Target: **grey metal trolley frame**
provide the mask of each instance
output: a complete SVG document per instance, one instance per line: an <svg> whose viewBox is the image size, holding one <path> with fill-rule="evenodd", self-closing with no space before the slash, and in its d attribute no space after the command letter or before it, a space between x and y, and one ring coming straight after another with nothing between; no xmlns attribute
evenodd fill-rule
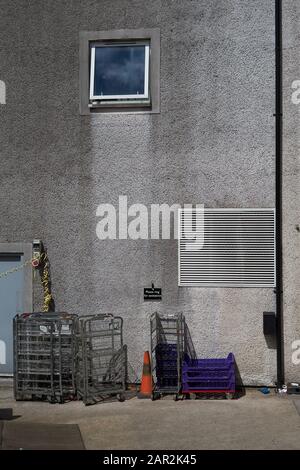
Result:
<svg viewBox="0 0 300 470"><path fill-rule="evenodd" d="M37 312L20 314L14 316L13 325L14 347L14 394L16 400L39 399L47 399L51 402L63 402L76 396L75 383L75 356L76 324L77 316L63 312L49 313Z"/></svg>
<svg viewBox="0 0 300 470"><path fill-rule="evenodd" d="M182 363L186 354L191 359L196 359L196 354L189 330L185 320L185 316L181 313L175 314L163 314L156 312L150 317L151 345L151 357L152 371L154 378L154 384L152 398L154 400L164 394L174 394L174 399L176 400L185 398L182 393Z"/></svg>
<svg viewBox="0 0 300 470"><path fill-rule="evenodd" d="M162 314L155 312L150 319L151 345L151 358L152 372L154 379L154 384L152 396L153 400L164 394L175 394L174 399L176 400L181 397L182 382L181 378L182 360L184 352L185 334L185 318L183 314Z"/></svg>
<svg viewBox="0 0 300 470"><path fill-rule="evenodd" d="M100 314L80 317L78 321L76 361L76 381L78 398L83 400L86 405L92 404L104 399L108 395L117 397L119 401L125 401L125 394L127 378L127 347L123 343L123 322L122 318L111 314Z"/></svg>

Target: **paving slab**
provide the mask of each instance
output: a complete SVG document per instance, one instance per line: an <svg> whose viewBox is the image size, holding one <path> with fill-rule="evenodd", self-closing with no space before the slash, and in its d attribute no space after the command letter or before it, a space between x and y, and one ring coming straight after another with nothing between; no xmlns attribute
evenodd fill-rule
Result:
<svg viewBox="0 0 300 470"><path fill-rule="evenodd" d="M2 450L15 450L19 449L28 450L83 450L84 446L79 427L77 425L63 424L27 423L8 421L3 421L2 438Z"/></svg>

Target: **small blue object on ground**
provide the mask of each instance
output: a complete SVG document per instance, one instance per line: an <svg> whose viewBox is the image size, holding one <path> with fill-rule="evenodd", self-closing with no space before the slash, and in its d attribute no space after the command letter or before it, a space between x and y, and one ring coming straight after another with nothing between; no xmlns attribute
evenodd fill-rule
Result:
<svg viewBox="0 0 300 470"><path fill-rule="evenodd" d="M262 393L265 394L265 395L270 393L270 389L267 387L263 387L258 390Z"/></svg>

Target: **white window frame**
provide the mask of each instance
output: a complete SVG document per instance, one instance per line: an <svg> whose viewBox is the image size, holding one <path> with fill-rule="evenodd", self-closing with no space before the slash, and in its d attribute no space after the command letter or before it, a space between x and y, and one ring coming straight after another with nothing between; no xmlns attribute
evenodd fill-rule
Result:
<svg viewBox="0 0 300 470"><path fill-rule="evenodd" d="M129 100L133 100L137 101L142 100L149 100L149 82L150 60L150 42L123 42L107 43L103 42L91 46L90 74L90 92L89 97L91 101L103 101L122 100L124 101ZM145 61L144 84L144 94L114 95L94 95L95 75L95 51L96 47L127 46L139 46L141 45L145 47Z"/></svg>

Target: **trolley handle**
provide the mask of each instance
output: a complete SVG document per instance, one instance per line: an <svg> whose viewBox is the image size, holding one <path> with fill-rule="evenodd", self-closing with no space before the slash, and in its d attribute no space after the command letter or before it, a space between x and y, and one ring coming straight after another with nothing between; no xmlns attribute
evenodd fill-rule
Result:
<svg viewBox="0 0 300 470"><path fill-rule="evenodd" d="M184 318L184 317L183 313L178 313L172 314L170 313L160 314L157 312L153 314L153 316L157 315L160 319L169 318L179 319L180 318Z"/></svg>
<svg viewBox="0 0 300 470"><path fill-rule="evenodd" d="M109 328L112 332L114 330L123 332L122 331L123 325L123 318L118 316L115 316L111 313L107 313L103 314L100 314L84 316L80 317L80 321L82 326L82 328L85 332L87 329L87 325L91 320L93 321L97 320L106 321L110 321ZM114 321L117 320L117 322Z"/></svg>

